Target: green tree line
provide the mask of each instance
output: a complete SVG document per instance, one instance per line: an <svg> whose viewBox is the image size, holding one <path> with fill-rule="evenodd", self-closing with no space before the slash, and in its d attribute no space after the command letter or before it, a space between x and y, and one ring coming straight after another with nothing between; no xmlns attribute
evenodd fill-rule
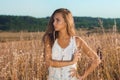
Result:
<svg viewBox="0 0 120 80"><path fill-rule="evenodd" d="M49 20L50 18L51 17L37 18L29 16L14 16L4 15L0 15L0 31L11 31L15 32L22 31L26 31L30 32L37 31L45 31L46 28ZM75 27L78 29L79 28L83 28L88 29L91 30L89 29L99 28L100 26L98 22L98 18L88 17L79 17L75 16L74 19L75 23ZM99 18L103 21L103 25L105 29L112 29L112 28L114 24L114 18ZM120 32L120 18L116 18L115 21L116 19L117 26L117 30L119 30Z"/></svg>

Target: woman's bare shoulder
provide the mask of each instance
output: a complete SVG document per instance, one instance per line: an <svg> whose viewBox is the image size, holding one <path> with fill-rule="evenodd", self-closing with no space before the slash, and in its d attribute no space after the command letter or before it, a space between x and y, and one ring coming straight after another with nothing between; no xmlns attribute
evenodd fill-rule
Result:
<svg viewBox="0 0 120 80"><path fill-rule="evenodd" d="M75 40L76 40L77 47L80 47L82 45L83 41L83 39L79 36L75 36Z"/></svg>
<svg viewBox="0 0 120 80"><path fill-rule="evenodd" d="M76 42L78 43L82 43L84 40L79 36L75 36Z"/></svg>

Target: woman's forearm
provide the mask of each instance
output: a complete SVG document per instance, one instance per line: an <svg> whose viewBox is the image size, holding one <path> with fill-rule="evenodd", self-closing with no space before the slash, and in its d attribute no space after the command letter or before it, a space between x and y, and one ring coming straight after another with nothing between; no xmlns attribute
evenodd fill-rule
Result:
<svg viewBox="0 0 120 80"><path fill-rule="evenodd" d="M50 59L49 61L49 65L53 67L62 67L71 65L77 63L79 57L77 51L73 56L72 60L68 60L64 61L60 60L62 61L58 60L56 60Z"/></svg>
<svg viewBox="0 0 120 80"><path fill-rule="evenodd" d="M82 77L84 78L88 76L100 63L102 61L99 59L94 59L94 60L88 69L85 71L83 76Z"/></svg>
<svg viewBox="0 0 120 80"><path fill-rule="evenodd" d="M49 62L49 66L56 67L62 67L71 65L75 63L73 60L69 61L62 61L54 60L50 60Z"/></svg>

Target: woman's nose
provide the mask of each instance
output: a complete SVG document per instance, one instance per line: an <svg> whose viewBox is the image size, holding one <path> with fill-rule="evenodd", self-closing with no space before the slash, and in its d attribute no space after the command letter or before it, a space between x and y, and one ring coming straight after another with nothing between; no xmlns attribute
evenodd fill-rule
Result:
<svg viewBox="0 0 120 80"><path fill-rule="evenodd" d="M55 22L54 20L53 25L56 25L56 21Z"/></svg>

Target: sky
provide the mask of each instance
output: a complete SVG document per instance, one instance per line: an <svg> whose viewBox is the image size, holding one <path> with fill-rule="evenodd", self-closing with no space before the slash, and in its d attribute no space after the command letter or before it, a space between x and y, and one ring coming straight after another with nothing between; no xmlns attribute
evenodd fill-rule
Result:
<svg viewBox="0 0 120 80"><path fill-rule="evenodd" d="M73 16L84 17L95 17L112 18L120 18L120 0L0 0L0 15L7 15L24 16L30 16L38 18L51 16L54 11L59 8L66 8L70 10Z"/></svg>

